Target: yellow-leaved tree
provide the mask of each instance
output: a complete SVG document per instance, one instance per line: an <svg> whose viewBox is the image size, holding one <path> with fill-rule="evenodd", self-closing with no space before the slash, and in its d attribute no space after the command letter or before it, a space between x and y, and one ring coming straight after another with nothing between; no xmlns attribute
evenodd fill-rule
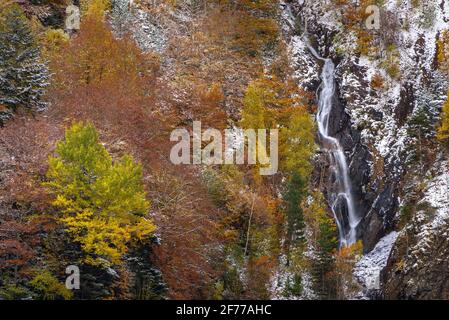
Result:
<svg viewBox="0 0 449 320"><path fill-rule="evenodd" d="M103 17L105 11L109 9L111 5L110 0L81 0L80 3L82 15L96 15L100 17Z"/></svg>
<svg viewBox="0 0 449 320"><path fill-rule="evenodd" d="M128 245L132 242L142 240L150 236L156 228L151 219L147 217L149 206L142 182L142 169L140 165L136 164L131 156L126 155L120 160L114 163L104 146L100 143L98 133L92 124L77 123L66 130L65 139L57 144L56 155L49 158L49 166L47 174L48 180L45 184L55 197L53 204L59 211L58 218L74 241L80 245L83 252L83 262L91 265L102 266L108 266L120 264L121 257L127 252Z"/></svg>
<svg viewBox="0 0 449 320"><path fill-rule="evenodd" d="M447 74L449 73L449 30L443 30L437 42L438 50L437 54L438 66L441 71Z"/></svg>
<svg viewBox="0 0 449 320"><path fill-rule="evenodd" d="M243 106L241 125L243 129L279 129L279 157L281 169L290 174L297 173L307 181L312 169L310 161L316 149L315 138L315 127L312 115L309 113L305 95L294 83L287 81L282 81L273 76L270 78L264 78L254 81L249 85L245 95Z"/></svg>

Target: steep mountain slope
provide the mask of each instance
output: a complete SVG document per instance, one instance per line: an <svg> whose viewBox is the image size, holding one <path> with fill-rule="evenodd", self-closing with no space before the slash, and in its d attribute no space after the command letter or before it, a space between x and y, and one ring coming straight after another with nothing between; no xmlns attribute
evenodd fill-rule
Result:
<svg viewBox="0 0 449 320"><path fill-rule="evenodd" d="M49 293L58 298L99 299L449 299L449 148L435 136L449 85L449 9L449 0L262 0L179 0L80 0L73 3L81 8L81 30L64 30L66 0L20 0L14 10L26 26L42 56L38 60L49 67L51 78L44 111L15 104L0 106L0 168L0 299L40 299ZM279 170L274 176L262 177L254 165L176 165L170 161L170 133L177 128L187 128L190 135L193 122L201 120L204 128L280 128ZM60 195L48 188L55 177L55 150L71 137L63 134L68 127L95 136L93 147L103 151L115 166L103 171L105 191L85 192L99 176L74 163L78 177L90 177L69 202L63 197L64 181L58 186ZM119 205L122 220L115 220L114 208L105 211L99 203L115 203L107 190L125 190L147 201L137 212L126 200ZM78 264L85 280L80 291L66 292L64 285L66 265ZM127 218L136 212L152 224L149 232L130 230ZM131 187L119 178L134 168L137 183ZM379 29L366 24L379 8ZM75 155L87 152L84 143L72 143ZM447 37L448 55L441 57L441 40ZM15 59L0 62L2 82L4 71ZM87 225L101 231L97 240ZM13 52L0 43L0 54ZM67 169L59 171L60 176L74 174ZM3 29L4 16L0 13L0 33ZM90 220L98 210L100 219Z"/></svg>
<svg viewBox="0 0 449 320"><path fill-rule="evenodd" d="M390 240L387 249L382 251L382 257L357 265L356 275L364 286L371 281L369 269L378 272L388 265L380 280L385 284L382 288L386 298L445 298L447 294L447 273L442 271L447 265L446 251L449 245L445 230L448 207L447 200L437 199L436 190L447 190L445 179L447 158L431 140L435 140L435 127L441 106L446 98L447 78L437 70L437 41L442 30L449 28L449 4L445 1L427 1L413 5L407 1L386 1L381 7L380 29L369 31L373 40L365 44L366 53L360 54L357 39L357 33L345 25L344 14L351 2L315 1L294 1L284 5L284 14L291 28L287 28L292 56L300 85L314 89L320 81L316 77L319 64L307 50L301 35L305 31L312 35L318 51L336 62L336 81L337 87L331 126L333 133L342 143L349 163L355 199L358 203L358 212L364 217L357 234L363 241L365 254L370 252L383 236L388 235ZM416 118L423 113L428 121L428 132L416 132ZM321 176L320 170L327 164L326 158L317 161L317 176ZM440 251L438 262L430 260L432 250ZM406 217L408 211L418 211L413 219ZM397 240L388 234L393 231L400 231ZM376 86L376 78L382 80L380 85ZM432 207L436 207L437 211L433 213ZM388 256L393 245L393 253ZM429 206L422 205L427 201Z"/></svg>

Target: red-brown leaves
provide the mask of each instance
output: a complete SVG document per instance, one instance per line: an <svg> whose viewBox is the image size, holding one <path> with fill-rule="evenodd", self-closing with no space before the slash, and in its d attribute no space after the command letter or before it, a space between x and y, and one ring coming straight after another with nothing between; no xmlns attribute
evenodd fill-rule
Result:
<svg viewBox="0 0 449 320"><path fill-rule="evenodd" d="M211 281L216 275L217 270L214 265L217 261L219 250L219 242L217 222L219 218L219 212L205 196L205 191L201 188L199 179L188 172L176 172L177 177L161 172L155 174L150 184L150 194L153 200L154 218L161 234L161 246L156 248L157 264L161 269L164 279L170 288L170 294L172 298L180 299L193 298L206 298L208 294L207 290Z"/></svg>
<svg viewBox="0 0 449 320"><path fill-rule="evenodd" d="M34 119L19 116L7 124L0 132L0 205L4 204L9 205L13 203L22 204L26 206L31 205L37 209L42 209L46 202L46 195L40 187L40 179L45 171L46 164L48 156L53 147L53 143L59 135L59 130L44 118Z"/></svg>
<svg viewBox="0 0 449 320"><path fill-rule="evenodd" d="M48 231L51 226L50 220L42 219L27 221L22 221L7 219L0 222L0 269L12 269L16 272L22 268L33 265L36 247L41 244L41 233Z"/></svg>

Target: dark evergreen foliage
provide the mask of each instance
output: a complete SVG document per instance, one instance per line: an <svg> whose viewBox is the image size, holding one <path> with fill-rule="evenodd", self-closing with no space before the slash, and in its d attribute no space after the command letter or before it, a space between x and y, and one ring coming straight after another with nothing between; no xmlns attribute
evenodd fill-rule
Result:
<svg viewBox="0 0 449 320"><path fill-rule="evenodd" d="M18 5L14 5L4 11L0 26L0 124L10 117L17 108L22 107L36 111L42 110L46 105L43 99L45 88L48 84L49 74L46 64L42 62L39 47L33 35L28 21Z"/></svg>

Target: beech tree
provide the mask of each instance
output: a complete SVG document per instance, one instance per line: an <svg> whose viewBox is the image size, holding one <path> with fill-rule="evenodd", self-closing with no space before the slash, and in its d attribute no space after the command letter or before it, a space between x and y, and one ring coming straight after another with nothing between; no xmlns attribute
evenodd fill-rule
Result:
<svg viewBox="0 0 449 320"><path fill-rule="evenodd" d="M101 145L96 129L90 124L77 123L66 131L65 139L57 144L56 155L49 158L49 166L47 174L48 180L45 184L55 197L53 205L59 209L59 221L64 225L67 232L75 242L79 243L85 255L84 262L93 265L109 265L120 264L120 259L128 250L127 245L133 240L142 240L152 234L155 228L151 220L146 217L149 206L142 183L142 169L140 165L136 164L131 156L126 155L120 160L114 163L106 149Z"/></svg>
<svg viewBox="0 0 449 320"><path fill-rule="evenodd" d="M315 151L315 128L312 116L308 112L305 94L295 86L292 82L288 81L283 82L275 77L259 79L250 83L246 92L243 105L241 124L242 128L263 129L271 129L280 128L279 148L281 167L286 173L290 174L296 172L304 178L307 179L311 172L312 168L310 160Z"/></svg>
<svg viewBox="0 0 449 320"><path fill-rule="evenodd" d="M312 171L311 159L316 150L315 137L315 127L312 116L306 111L304 107L297 107L289 110L289 119L287 125L281 131L281 155L283 155L282 163L285 170L290 173L299 175L304 179L308 179Z"/></svg>

